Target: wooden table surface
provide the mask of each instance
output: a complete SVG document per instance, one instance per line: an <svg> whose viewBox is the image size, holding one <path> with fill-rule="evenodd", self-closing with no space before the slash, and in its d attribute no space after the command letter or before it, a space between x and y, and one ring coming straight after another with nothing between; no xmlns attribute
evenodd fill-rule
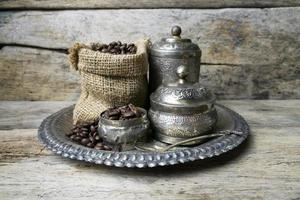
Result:
<svg viewBox="0 0 300 200"><path fill-rule="evenodd" d="M293 200L300 199L300 100L283 100L279 101L271 100L243 100L241 101L221 101L220 103L229 107L241 114L248 122L251 129L251 136L239 148L218 157L182 165L149 169L134 169L118 168L95 165L63 158L43 149L37 139L37 128L42 118L74 102L14 102L4 101L0 102L0 200L12 199L16 200L33 199L141 199L170 199L174 200L181 199L211 200L222 199L264 199L281 200L286 199Z"/></svg>

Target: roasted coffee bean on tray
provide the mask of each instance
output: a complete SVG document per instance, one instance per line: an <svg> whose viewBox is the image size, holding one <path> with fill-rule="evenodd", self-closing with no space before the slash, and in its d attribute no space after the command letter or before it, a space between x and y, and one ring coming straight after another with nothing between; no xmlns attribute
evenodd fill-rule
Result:
<svg viewBox="0 0 300 200"><path fill-rule="evenodd" d="M106 119L115 120L127 120L135 118L141 117L142 114L140 110L132 104L131 104L124 106L120 107L110 108L106 110L106 111L102 113L102 117Z"/></svg>
<svg viewBox="0 0 300 200"><path fill-rule="evenodd" d="M112 149L113 148L109 145L104 143L98 134L97 130L98 126L98 121L95 121L95 122L91 124L79 125L74 125L71 131L66 134L67 138L68 137L73 141L77 143L87 147L92 148L99 150L104 150L111 151Z"/></svg>
<svg viewBox="0 0 300 200"><path fill-rule="evenodd" d="M137 50L137 48L135 44L131 43L127 44L128 43L121 43L120 41L114 42L116 41L112 42L107 45L108 44L92 43L91 46L92 50L97 51L99 51L103 53L118 54L135 54Z"/></svg>

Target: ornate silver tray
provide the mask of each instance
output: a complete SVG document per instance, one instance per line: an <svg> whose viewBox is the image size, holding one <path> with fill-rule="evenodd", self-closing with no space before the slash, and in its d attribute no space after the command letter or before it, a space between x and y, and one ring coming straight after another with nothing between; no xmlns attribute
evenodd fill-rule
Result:
<svg viewBox="0 0 300 200"><path fill-rule="evenodd" d="M157 151L153 147L164 147L166 144L156 141L152 141L147 144L145 148L134 150L119 152L99 150L91 149L75 143L65 136L65 133L69 132L72 127L72 115L74 106L67 107L51 115L43 120L38 130L38 138L47 148L64 157L93 163L119 167L136 167L140 168L173 165L197 160L220 155L238 146L246 139L249 134L249 127L245 120L240 115L226 107L217 104L216 107L218 114L218 123L215 131L216 133L222 131L229 130L241 133L239 134L229 134L208 140L208 141L199 145L191 147L179 147L173 148L165 152Z"/></svg>

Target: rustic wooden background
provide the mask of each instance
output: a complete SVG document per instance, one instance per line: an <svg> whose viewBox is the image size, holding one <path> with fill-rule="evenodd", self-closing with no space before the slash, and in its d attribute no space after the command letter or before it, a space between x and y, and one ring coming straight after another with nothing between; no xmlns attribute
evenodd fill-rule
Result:
<svg viewBox="0 0 300 200"><path fill-rule="evenodd" d="M200 46L203 52L201 71L201 82L211 87L220 99L283 99L300 98L300 0L270 0L262 1L252 0L248 1L228 0L193 0L189 1L169 0L162 1L158 0L128 0L124 1L114 0L74 0L70 1L64 0L1 0L0 7L0 100L76 100L80 91L79 85L80 81L78 75L70 70L67 59L67 49L75 42L79 41L83 42L120 40L126 42L133 41L141 37L148 37L155 41L168 34L172 25L180 25L183 29L183 36L191 38Z"/></svg>

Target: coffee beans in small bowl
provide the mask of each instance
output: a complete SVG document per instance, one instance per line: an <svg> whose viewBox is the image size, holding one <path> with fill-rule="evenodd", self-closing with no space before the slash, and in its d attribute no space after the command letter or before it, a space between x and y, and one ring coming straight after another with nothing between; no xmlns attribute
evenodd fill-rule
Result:
<svg viewBox="0 0 300 200"><path fill-rule="evenodd" d="M123 150L128 150L133 149L136 141L141 140L146 138L149 131L150 123L147 117L147 111L142 108L130 104L125 106L114 108L110 108L105 111L101 113L98 125L98 131L99 135L103 140L103 141L108 143L114 146L118 146Z"/></svg>
<svg viewBox="0 0 300 200"><path fill-rule="evenodd" d="M131 43L127 44L128 43L122 43L119 41L115 41L108 44L94 43L91 44L91 49L95 51L99 51L103 53L118 54L136 54L137 48L135 44Z"/></svg>
<svg viewBox="0 0 300 200"><path fill-rule="evenodd" d="M103 112L101 115L104 119L117 120L127 120L141 117L143 114L142 110L141 109L136 107L132 104L130 104L125 106L119 107L110 108Z"/></svg>

